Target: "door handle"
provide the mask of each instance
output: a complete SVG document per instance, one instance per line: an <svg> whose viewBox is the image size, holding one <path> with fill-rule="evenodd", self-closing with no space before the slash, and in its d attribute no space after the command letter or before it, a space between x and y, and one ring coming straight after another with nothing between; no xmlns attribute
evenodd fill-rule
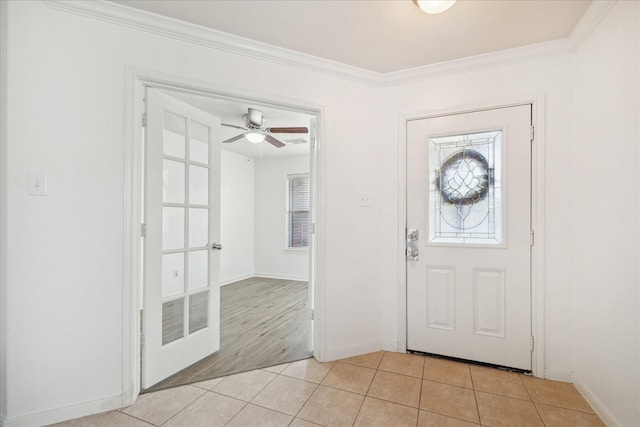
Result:
<svg viewBox="0 0 640 427"><path fill-rule="evenodd" d="M220 250L222 249L222 245L221 244L216 242L211 245L211 249L214 250Z"/></svg>
<svg viewBox="0 0 640 427"><path fill-rule="evenodd" d="M406 257L407 261L418 261L419 257L419 251L418 238L419 236L418 229L407 230L407 240Z"/></svg>

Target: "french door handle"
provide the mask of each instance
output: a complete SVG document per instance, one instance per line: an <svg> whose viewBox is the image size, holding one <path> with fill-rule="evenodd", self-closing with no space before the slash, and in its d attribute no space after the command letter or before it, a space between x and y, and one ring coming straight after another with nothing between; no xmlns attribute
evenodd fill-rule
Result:
<svg viewBox="0 0 640 427"><path fill-rule="evenodd" d="M211 249L214 250L220 250L222 249L222 245L221 244L216 242L211 245Z"/></svg>

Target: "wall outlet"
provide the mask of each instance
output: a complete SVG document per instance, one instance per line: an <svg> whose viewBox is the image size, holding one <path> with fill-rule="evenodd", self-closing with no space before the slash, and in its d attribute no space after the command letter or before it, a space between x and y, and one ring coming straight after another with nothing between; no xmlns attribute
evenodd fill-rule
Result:
<svg viewBox="0 0 640 427"><path fill-rule="evenodd" d="M361 207L371 207L373 204L372 194L369 192L359 192L358 195L358 206Z"/></svg>

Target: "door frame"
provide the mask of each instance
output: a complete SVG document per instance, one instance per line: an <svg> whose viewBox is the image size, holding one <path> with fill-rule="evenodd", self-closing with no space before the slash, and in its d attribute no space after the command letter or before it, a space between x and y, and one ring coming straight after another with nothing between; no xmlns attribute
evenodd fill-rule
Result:
<svg viewBox="0 0 640 427"><path fill-rule="evenodd" d="M226 98L232 100L263 104L276 108L300 111L312 115L310 153L310 175L312 180L311 209L311 220L315 225L315 231L312 235L309 251L309 281L313 288L314 320L312 325L313 355L321 361L325 352L324 337L324 291L321 278L325 258L323 231L325 190L320 178L326 175L321 149L324 132L325 107L305 101L249 91L235 87L223 86L205 81L127 66L125 70L124 150L123 155L124 160L123 263L122 338L122 407L133 404L140 392L140 342L141 322L139 311L142 301L140 286L142 270L141 238L142 208L141 198L144 179L142 175L143 148L142 141L143 135L142 118L145 111L145 87L151 87Z"/></svg>
<svg viewBox="0 0 640 427"><path fill-rule="evenodd" d="M535 129L531 160L531 227L535 234L534 244L531 248L531 333L534 338L534 348L532 352L532 372L534 376L544 378L544 235L544 199L545 107L545 93L534 94L473 103L423 111L400 113L398 120L398 245L397 273L398 281L398 352L407 352L407 280L405 251L406 243L406 227L407 135L407 122L412 120L433 118L443 116L476 112L522 105L532 105L532 123Z"/></svg>

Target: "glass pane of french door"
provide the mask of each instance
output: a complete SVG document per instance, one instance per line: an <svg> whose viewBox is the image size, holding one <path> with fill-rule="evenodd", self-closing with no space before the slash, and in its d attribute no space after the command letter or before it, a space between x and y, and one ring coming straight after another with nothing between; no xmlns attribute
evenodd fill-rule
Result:
<svg viewBox="0 0 640 427"><path fill-rule="evenodd" d="M162 327L162 346L167 345L205 328L210 324L208 307L210 263L209 254L209 226L211 211L209 200L209 127L171 112L164 111L162 178Z"/></svg>

